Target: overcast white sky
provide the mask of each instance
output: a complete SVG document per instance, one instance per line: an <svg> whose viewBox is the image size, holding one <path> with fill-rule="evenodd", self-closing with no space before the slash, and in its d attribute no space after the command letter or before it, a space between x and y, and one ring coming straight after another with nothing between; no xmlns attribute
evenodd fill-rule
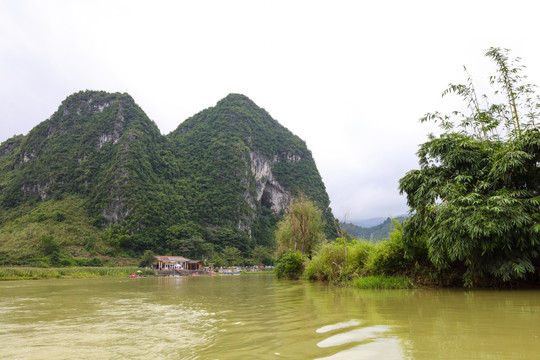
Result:
<svg viewBox="0 0 540 360"><path fill-rule="evenodd" d="M451 99L442 101L440 94L450 82L459 83L465 80L461 66L465 65L481 87L494 68L484 54L490 46L508 48L528 66L529 82L540 85L540 4L537 0L523 1L434 1L399 0L379 1L318 1L268 0L224 1L50 0L46 1L0 0L0 143L15 134L24 134L54 113L68 95L84 89L128 92L166 135L187 118L233 92L247 95L283 125L306 141L326 185L335 215L349 221L374 217L396 216L408 211L404 197L397 192L398 180L409 170L418 167L415 153L433 127L417 122L428 111L454 109Z"/></svg>

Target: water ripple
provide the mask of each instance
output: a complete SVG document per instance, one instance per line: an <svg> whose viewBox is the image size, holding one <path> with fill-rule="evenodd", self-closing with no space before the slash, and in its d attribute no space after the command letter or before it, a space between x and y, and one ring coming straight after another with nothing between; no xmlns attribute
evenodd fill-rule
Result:
<svg viewBox="0 0 540 360"><path fill-rule="evenodd" d="M401 360L405 358L401 342L398 338L381 338L365 344L359 345L347 350L341 351L331 356L317 359L315 360L379 360L383 359L388 360Z"/></svg>
<svg viewBox="0 0 540 360"><path fill-rule="evenodd" d="M360 342L364 341L368 339L377 338L381 334L389 331L391 326L379 325L374 325L376 326L367 327L350 331L345 333L334 335L318 343L317 346L321 347L321 348L338 346L353 342Z"/></svg>
<svg viewBox="0 0 540 360"><path fill-rule="evenodd" d="M341 329L349 327L356 326L360 324L360 321L356 320L350 320L350 321L338 323L330 325L324 326L316 330L317 333L324 333Z"/></svg>

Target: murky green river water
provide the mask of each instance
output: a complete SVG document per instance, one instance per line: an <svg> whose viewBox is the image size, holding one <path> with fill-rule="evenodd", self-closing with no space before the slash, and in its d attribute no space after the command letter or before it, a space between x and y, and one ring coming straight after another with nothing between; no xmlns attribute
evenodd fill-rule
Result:
<svg viewBox="0 0 540 360"><path fill-rule="evenodd" d="M305 282L276 281L272 275L210 277L16 281L0 283L0 359L431 359L540 359L540 291L487 291L431 290L365 291L337 288Z"/></svg>

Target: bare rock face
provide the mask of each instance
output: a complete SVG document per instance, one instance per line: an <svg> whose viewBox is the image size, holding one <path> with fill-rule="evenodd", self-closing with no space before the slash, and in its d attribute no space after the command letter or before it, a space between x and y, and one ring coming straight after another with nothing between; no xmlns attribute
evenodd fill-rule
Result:
<svg viewBox="0 0 540 360"><path fill-rule="evenodd" d="M212 107L204 110L181 123L176 130L163 136L157 127L128 94L83 91L67 97L52 116L38 125L25 136L16 136L0 144L0 206L5 206L10 211L23 203L33 207L38 201L55 201L66 195L74 195L84 203L85 218L92 219L91 225L105 228L112 224L119 224L148 243L160 246L166 242L169 229L185 228L186 239L198 236L220 248L230 245L248 253L254 245L273 246L274 229L281 212L287 212L293 197L304 191L321 209L325 209L329 224L333 224L329 201L321 178L305 142L274 120L269 113L241 94L230 94Z"/></svg>
<svg viewBox="0 0 540 360"><path fill-rule="evenodd" d="M259 152L250 151L251 169L253 175L255 179L256 191L256 200L276 212L287 209L292 197L290 192L286 191L276 179L272 173L273 164L278 161L278 157L275 155L273 159L269 159Z"/></svg>
<svg viewBox="0 0 540 360"><path fill-rule="evenodd" d="M129 200L121 197L117 197L107 204L102 213L105 219L110 223L119 223L125 220L130 213L129 208L124 204Z"/></svg>

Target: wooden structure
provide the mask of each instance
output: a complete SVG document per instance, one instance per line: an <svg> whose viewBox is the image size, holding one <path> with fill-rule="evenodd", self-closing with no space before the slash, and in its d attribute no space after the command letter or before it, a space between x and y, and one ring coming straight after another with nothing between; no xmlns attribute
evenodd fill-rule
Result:
<svg viewBox="0 0 540 360"><path fill-rule="evenodd" d="M201 260L189 260L188 263L188 270L196 270L194 271L203 270L204 268L204 262Z"/></svg>
<svg viewBox="0 0 540 360"><path fill-rule="evenodd" d="M181 256L166 256L158 255L154 257L154 261L153 268L160 271L165 271L169 270L170 271L188 269L189 263L190 260Z"/></svg>
<svg viewBox="0 0 540 360"><path fill-rule="evenodd" d="M196 271L204 269L204 264L202 260L191 260L182 256L156 255L154 257L154 261L153 268L159 271L176 271L189 270Z"/></svg>

